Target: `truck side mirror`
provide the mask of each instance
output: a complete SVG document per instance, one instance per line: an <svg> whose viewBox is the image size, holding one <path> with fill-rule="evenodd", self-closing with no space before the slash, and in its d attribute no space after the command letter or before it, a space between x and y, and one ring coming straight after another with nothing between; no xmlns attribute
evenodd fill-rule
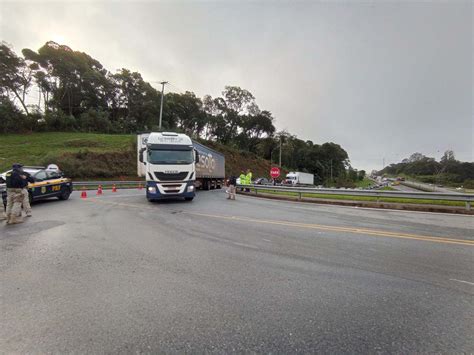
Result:
<svg viewBox="0 0 474 355"><path fill-rule="evenodd" d="M199 163L199 154L197 150L194 150L195 156L195 163Z"/></svg>
<svg viewBox="0 0 474 355"><path fill-rule="evenodd" d="M139 160L142 164L144 162L143 155L143 154L146 149L147 148L142 148L141 150L140 148L139 155Z"/></svg>

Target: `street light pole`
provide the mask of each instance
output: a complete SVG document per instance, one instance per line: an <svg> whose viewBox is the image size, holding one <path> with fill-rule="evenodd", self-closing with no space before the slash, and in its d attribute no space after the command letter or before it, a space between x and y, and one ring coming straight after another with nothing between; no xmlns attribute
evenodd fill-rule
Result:
<svg viewBox="0 0 474 355"><path fill-rule="evenodd" d="M279 167L281 168L282 151L282 139L280 135L280 140L279 155Z"/></svg>
<svg viewBox="0 0 474 355"><path fill-rule="evenodd" d="M159 122L159 128L161 131L162 125L162 115L163 109L164 91L164 86L169 82L165 81L160 82L161 86L162 84L161 99L160 111Z"/></svg>

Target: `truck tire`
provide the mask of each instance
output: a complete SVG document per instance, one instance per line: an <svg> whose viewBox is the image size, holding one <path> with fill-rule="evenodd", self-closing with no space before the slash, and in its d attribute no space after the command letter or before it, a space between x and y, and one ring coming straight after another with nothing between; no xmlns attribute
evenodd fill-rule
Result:
<svg viewBox="0 0 474 355"><path fill-rule="evenodd" d="M185 201L191 201L195 198L193 197L185 197L185 199L184 197Z"/></svg>
<svg viewBox="0 0 474 355"><path fill-rule="evenodd" d="M209 180L205 180L204 185L204 190L210 190L210 182Z"/></svg>

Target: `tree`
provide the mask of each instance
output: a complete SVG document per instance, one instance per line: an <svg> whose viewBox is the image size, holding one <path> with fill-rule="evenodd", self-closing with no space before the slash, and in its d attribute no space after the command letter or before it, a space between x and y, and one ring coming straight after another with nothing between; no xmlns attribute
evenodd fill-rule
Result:
<svg viewBox="0 0 474 355"><path fill-rule="evenodd" d="M440 162L443 164L456 161L454 152L451 150L446 150L442 157L441 158Z"/></svg>
<svg viewBox="0 0 474 355"><path fill-rule="evenodd" d="M32 68L28 66L23 58L18 57L12 49L3 41L0 46L0 95L11 98L18 99L26 114L29 115L28 108L26 104L26 96L31 85L32 84L33 72Z"/></svg>
<svg viewBox="0 0 474 355"><path fill-rule="evenodd" d="M111 89L110 82L107 77L107 70L102 66L100 62L83 52L73 51L70 47L49 41L36 52L29 49L24 49L23 54L26 59L36 64L35 77L40 88L44 91L51 93L51 102L47 103L54 107L77 117L90 109L103 110L108 109L108 103L111 93Z"/></svg>
<svg viewBox="0 0 474 355"><path fill-rule="evenodd" d="M201 99L199 98L192 92L187 92L183 94L171 93L166 94L163 115L165 119L169 122L169 126L176 127L183 132L192 136L199 137L203 132L207 122L207 116L203 109L203 104Z"/></svg>
<svg viewBox="0 0 474 355"><path fill-rule="evenodd" d="M245 115L254 115L260 112L257 105L256 105L254 96L248 91L239 87L231 86L226 86L222 94L223 97L219 97L214 99L210 96L206 96L204 99L204 109L207 114L214 116L220 116L222 120L221 121L224 125L219 125L219 130L215 131L216 139L223 143L228 143L238 135Z"/></svg>
<svg viewBox="0 0 474 355"><path fill-rule="evenodd" d="M426 158L423 154L416 152L418 153L414 153L408 158L408 162L414 162L424 160L422 159Z"/></svg>
<svg viewBox="0 0 474 355"><path fill-rule="evenodd" d="M158 121L160 106L160 94L148 83L144 81L140 73L131 71L123 68L116 73L110 76L114 90L111 101L112 110L111 121L120 127L122 130L127 132L146 129L152 129L152 127L158 125Z"/></svg>

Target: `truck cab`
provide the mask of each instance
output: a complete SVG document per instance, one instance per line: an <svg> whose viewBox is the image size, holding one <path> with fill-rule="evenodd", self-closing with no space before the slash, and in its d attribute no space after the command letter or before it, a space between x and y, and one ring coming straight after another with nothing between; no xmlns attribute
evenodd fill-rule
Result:
<svg viewBox="0 0 474 355"><path fill-rule="evenodd" d="M195 196L196 161L199 162L199 157L193 146L191 138L186 135L172 132L154 132L139 135L138 148L139 163L138 164L138 175L146 178L146 196L149 201L170 198L183 198L190 202Z"/></svg>

